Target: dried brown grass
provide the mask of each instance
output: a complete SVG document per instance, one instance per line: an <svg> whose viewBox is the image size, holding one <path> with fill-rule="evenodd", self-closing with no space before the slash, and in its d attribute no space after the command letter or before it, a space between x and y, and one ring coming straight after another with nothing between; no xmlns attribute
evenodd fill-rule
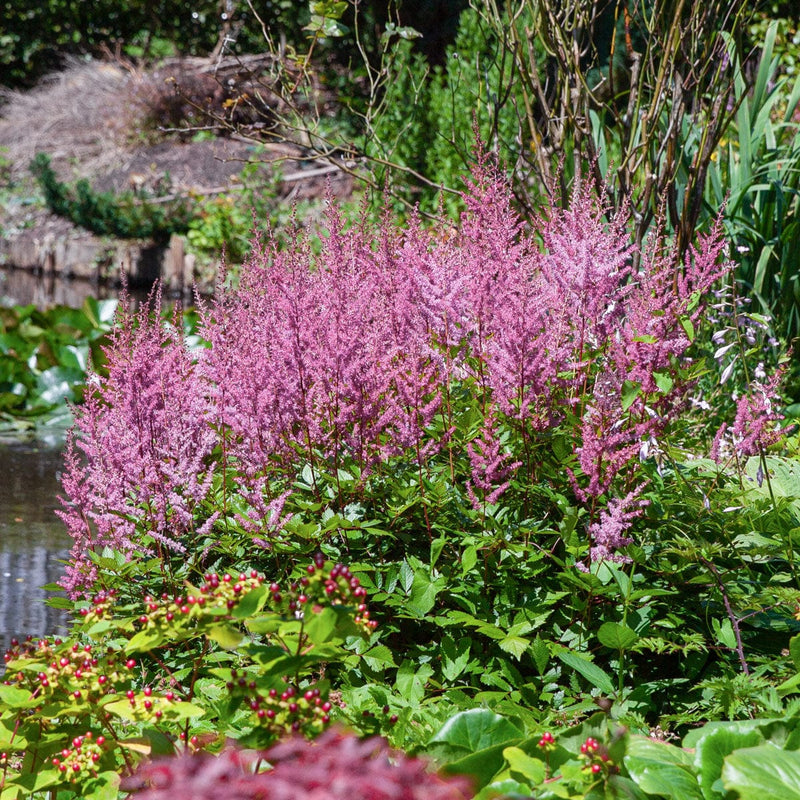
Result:
<svg viewBox="0 0 800 800"><path fill-rule="evenodd" d="M74 62L63 71L51 76L33 90L25 92L3 90L0 111L0 147L4 148L4 155L11 163L12 179L22 177L27 171L28 164L37 152L45 152L51 156L53 166L62 178L87 177L114 167L121 159L126 148L122 123L128 116L130 86L136 77L118 66L104 62Z"/></svg>

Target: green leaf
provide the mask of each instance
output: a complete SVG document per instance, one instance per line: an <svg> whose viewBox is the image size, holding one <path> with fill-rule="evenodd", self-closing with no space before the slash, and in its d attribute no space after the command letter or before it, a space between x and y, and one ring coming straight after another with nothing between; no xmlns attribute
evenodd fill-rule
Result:
<svg viewBox="0 0 800 800"><path fill-rule="evenodd" d="M725 793L720 780L725 758L736 750L743 748L754 747L764 743L764 738L758 731L740 732L728 727L721 727L712 730L697 742L695 754L695 765L699 771L700 785L706 798L723 798Z"/></svg>
<svg viewBox="0 0 800 800"><path fill-rule="evenodd" d="M672 390L674 383L672 377L666 373L654 372L653 375L655 382L659 390L665 394Z"/></svg>
<svg viewBox="0 0 800 800"><path fill-rule="evenodd" d="M472 753L494 746L516 741L522 736L522 731L507 719L486 709L476 708L460 712L451 717L430 740L429 744L446 744L450 747Z"/></svg>
<svg viewBox="0 0 800 800"><path fill-rule="evenodd" d="M32 696L30 691L12 686L0 685L0 702L4 708L25 708L31 706L35 706L38 702L36 698Z"/></svg>
<svg viewBox="0 0 800 800"><path fill-rule="evenodd" d="M498 642L500 649L512 655L519 660L529 647L530 641L520 636L508 635Z"/></svg>
<svg viewBox="0 0 800 800"><path fill-rule="evenodd" d="M477 562L477 548L473 545L467 546L462 554L461 560L462 576L463 578L474 567Z"/></svg>
<svg viewBox="0 0 800 800"><path fill-rule="evenodd" d="M513 777L518 777L527 781L532 787L540 785L544 780L546 776L546 770L545 765L541 760L531 757L521 749L517 747L508 747L503 750L503 755L508 765Z"/></svg>
<svg viewBox="0 0 800 800"><path fill-rule="evenodd" d="M624 651L630 649L638 640L638 635L629 627L620 623L610 622L606 622L598 628L597 637L601 644L609 648L620 651Z"/></svg>
<svg viewBox="0 0 800 800"><path fill-rule="evenodd" d="M640 394L641 388L641 383L629 380L624 380L622 387L622 411L625 412L630 408Z"/></svg>
<svg viewBox="0 0 800 800"><path fill-rule="evenodd" d="M675 746L641 737L631 737L624 763L631 777L646 794L663 796L672 800L703 800L703 796L691 763L691 755Z"/></svg>
<svg viewBox="0 0 800 800"><path fill-rule="evenodd" d="M417 670L415 665L411 660L405 659L398 670L395 683L396 688L403 698L413 703L419 703L424 696L426 683L433 673L432 667L428 664L422 664Z"/></svg>
<svg viewBox="0 0 800 800"><path fill-rule="evenodd" d="M567 651L562 651L557 654L558 658L565 664L573 669L583 676L587 681L607 695L614 695L615 691L613 683L611 679L600 667L575 653Z"/></svg>
<svg viewBox="0 0 800 800"><path fill-rule="evenodd" d="M780 750L770 745L764 745L759 747L740 749L726 758L722 771L722 783L727 790L737 792L741 800L800 800L800 753Z"/></svg>
<svg viewBox="0 0 800 800"><path fill-rule="evenodd" d="M800 671L800 633L789 640L789 652L796 669Z"/></svg>
<svg viewBox="0 0 800 800"><path fill-rule="evenodd" d="M547 642L537 635L531 645L531 653L539 675L543 675L548 663L550 659L550 649Z"/></svg>
<svg viewBox="0 0 800 800"><path fill-rule="evenodd" d="M243 636L241 632L232 626L223 624L219 624L209 628L208 633L208 637L225 649L229 650L237 647L241 643Z"/></svg>
<svg viewBox="0 0 800 800"><path fill-rule="evenodd" d="M361 657L371 669L379 671L389 667L395 667L396 665L392 651L386 645L379 645L370 649L361 655Z"/></svg>
<svg viewBox="0 0 800 800"><path fill-rule="evenodd" d="M241 619L248 617L260 610L264 605L268 590L267 585L261 585L242 596L237 604L231 612L234 618Z"/></svg>
<svg viewBox="0 0 800 800"><path fill-rule="evenodd" d="M438 594L446 584L446 578L442 575L433 580L421 569L415 572L410 595L405 606L419 616L424 616L433 608Z"/></svg>
<svg viewBox="0 0 800 800"><path fill-rule="evenodd" d="M441 537L431 541L430 552L430 568L433 569L439 558L443 549L447 542L446 538Z"/></svg>
<svg viewBox="0 0 800 800"><path fill-rule="evenodd" d="M442 659L442 674L445 679L449 681L453 681L461 675L469 662L471 642L469 638L465 637L460 639L457 644L451 636L445 636L442 641L440 650Z"/></svg>

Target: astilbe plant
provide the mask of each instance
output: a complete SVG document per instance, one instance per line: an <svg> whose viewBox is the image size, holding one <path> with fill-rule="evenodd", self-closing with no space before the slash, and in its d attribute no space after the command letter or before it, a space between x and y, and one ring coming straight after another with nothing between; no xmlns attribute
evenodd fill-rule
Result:
<svg viewBox="0 0 800 800"><path fill-rule="evenodd" d="M625 212L614 215L584 186L578 185L567 209L547 208L526 231L510 206L508 186L485 157L477 162L461 225L426 229L414 218L406 230L395 229L388 213L376 232L365 220L347 229L334 209L318 256L299 233L294 247L281 251L270 241L258 241L235 289L224 289L201 311L201 331L210 346L190 355L175 326L165 329L145 318L124 317L109 351L109 374L79 413L64 484L68 502L63 515L76 544L65 586L75 594L95 580L85 552L108 544L130 555L147 548L189 548L199 529L213 542L216 516L199 510L216 470L225 497L237 495L236 511L251 539L267 544L280 526L282 503L300 464L334 471L349 465L362 479L396 456L412 459L422 477L429 459L449 447L452 475L466 499L478 489L493 500L513 476L501 463L525 470L528 482L540 481L540 460L531 454L556 429L572 446L571 491L597 524L604 502L612 519L622 507L612 499L636 489L639 452L665 430L683 404L688 386L686 355L703 310L703 296L726 268L719 262L722 244L718 229L700 241L680 265L664 237L655 234L634 261ZM484 426L472 427L471 464L459 474L455 414L490 415ZM493 450L494 425L515 431L507 446ZM153 542L137 540L136 530L146 530ZM450 400L457 388L462 398L458 409Z"/></svg>
<svg viewBox="0 0 800 800"><path fill-rule="evenodd" d="M124 785L137 800L164 800L179 797L201 800L218 798L221 791L228 800L352 800L463 800L472 796L469 784L463 777L441 778L430 772L424 761L392 752L382 739L362 740L337 730L329 730L312 743L299 738L287 740L258 755L227 749L217 756L206 754L158 760L144 765ZM268 771L254 772L256 765L266 762L272 767Z"/></svg>

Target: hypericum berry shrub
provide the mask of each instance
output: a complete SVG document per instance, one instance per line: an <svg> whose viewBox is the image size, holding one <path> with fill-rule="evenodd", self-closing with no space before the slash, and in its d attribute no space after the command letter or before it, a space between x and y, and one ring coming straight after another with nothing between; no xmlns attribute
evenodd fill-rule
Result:
<svg viewBox="0 0 800 800"><path fill-rule="evenodd" d="M0 693L3 705L0 722L4 735L0 790L18 791L74 789L80 798L105 797L123 773L131 773L142 755L220 747L230 737L248 746L263 747L288 734L319 735L331 722L336 696L329 697L330 681L324 678L347 660L358 662L352 644L367 641L375 626L364 603L364 592L346 566L317 559L307 567L303 584L279 586L253 570L237 575L208 573L203 584L178 596L144 597L139 603L121 607L114 591L99 593L81 607L80 619L71 637L14 642L5 656L6 669Z"/></svg>
<svg viewBox="0 0 800 800"><path fill-rule="evenodd" d="M350 565L338 578L369 592L380 622L367 644L353 644L363 658L324 673L348 704L336 712L364 731L393 716L392 741L412 747L431 736L453 708L502 703L533 725L555 715L585 713L599 694L640 724L699 707L727 714L703 681L732 678L775 650L757 631L765 610L791 624L795 594L774 575L795 570L791 542L769 540L769 529L786 530L784 511L767 491L777 474L764 452L775 439L777 387L722 405L735 413L710 460L716 398L700 391L718 383L713 335L703 330L709 294L727 274L720 231L712 231L678 264L667 236L651 235L643 252L634 252L625 214L613 214L580 185L564 208L553 205L524 226L511 207L507 187L485 160L478 164L460 225L395 227L388 214L376 228L363 219L349 228L332 209L327 236L317 249L298 231L289 250L262 239L236 279L200 310L200 337L186 338L179 318L160 324L157 298L137 314L122 311L107 354L107 369L78 413L65 468L63 517L76 544L63 584L73 597L113 588L122 600L166 594L171 607L145 612L137 645L151 651L184 608L185 583L201 585L207 572L238 574L246 564L296 586L289 613L303 614L311 601L306 582L324 595L329 585L305 567L314 551ZM255 690L240 693L267 715L268 704L254 666ZM366 634L374 623L360 596L352 623ZM210 626L209 636L221 646L237 646L231 628ZM787 667L779 658L766 668L771 677ZM262 587L276 604L286 597Z"/></svg>

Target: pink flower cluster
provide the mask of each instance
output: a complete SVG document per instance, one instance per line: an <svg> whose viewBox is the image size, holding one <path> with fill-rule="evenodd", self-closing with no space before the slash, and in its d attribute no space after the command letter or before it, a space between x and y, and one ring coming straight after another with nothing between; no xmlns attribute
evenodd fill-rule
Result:
<svg viewBox="0 0 800 800"><path fill-rule="evenodd" d="M76 435L67 459L64 518L76 544L65 586L75 594L95 579L86 551L111 546L131 555L143 548L134 531L145 525L156 548L186 548L215 521L197 518L219 462L236 471L237 491L249 508L241 521L265 541L281 525L284 494L275 494L275 479L302 464L332 468L354 463L364 474L396 454L411 454L423 470L425 459L446 445L453 428L447 393L457 386L469 387L478 409L496 408L468 447L472 479L463 488L473 502L497 500L522 454L507 452L494 433L501 417L521 430L523 442L558 425L570 425L577 467L572 477L575 493L584 501L608 493L617 475L669 421L685 391L677 370L690 342L687 332L703 312L697 301L721 274L719 232L704 238L682 265L658 235L635 262L625 215L612 216L587 188L578 187L568 208L553 207L531 222L529 234L511 207L509 188L486 159L478 162L460 226L424 227L415 219L402 231L386 216L376 231L366 221L347 229L335 210L329 214L329 232L317 256L299 233L294 247L284 250L262 241L239 275L238 288L223 290L202 312L202 334L210 346L190 354L177 330L124 314L108 352L109 374L78 413Z"/></svg>

